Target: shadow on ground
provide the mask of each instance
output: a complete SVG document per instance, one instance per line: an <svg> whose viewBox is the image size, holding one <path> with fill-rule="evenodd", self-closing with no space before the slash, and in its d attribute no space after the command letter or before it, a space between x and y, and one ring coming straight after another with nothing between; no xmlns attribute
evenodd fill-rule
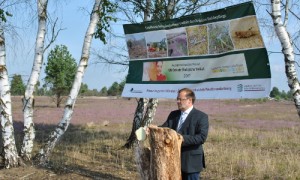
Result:
<svg viewBox="0 0 300 180"><path fill-rule="evenodd" d="M15 168L7 169L4 168L4 159L1 155L0 162L0 179L45 179L43 178L52 179L114 179L118 180L129 179L134 179L135 175L135 168L131 165L122 169L125 173L132 170L132 175L122 176L120 174L121 169L118 164L111 164L120 161L129 161L134 164L131 157L120 157L121 153L117 152L113 144L108 144L103 141L110 139L114 139L113 143L119 140L125 140L126 138L125 134L115 133L113 134L107 131L103 130L92 131L87 129L83 126L70 124L67 130L60 141L58 145L54 148L55 150L46 166L42 166L34 165L30 163L25 166ZM51 132L56 128L56 125L42 124L35 124L36 133L35 146L41 147L46 141ZM23 122L14 122L15 138L18 152L19 154L23 139ZM93 159L90 158L92 152L98 152ZM87 147L91 147L95 143L94 148L85 152ZM109 163L105 163L107 156L110 156ZM1 144L0 149L1 154L3 154L3 147ZM131 154L131 150L127 150L130 154ZM34 155L39 151L35 150L35 154ZM123 164L126 162L119 162Z"/></svg>

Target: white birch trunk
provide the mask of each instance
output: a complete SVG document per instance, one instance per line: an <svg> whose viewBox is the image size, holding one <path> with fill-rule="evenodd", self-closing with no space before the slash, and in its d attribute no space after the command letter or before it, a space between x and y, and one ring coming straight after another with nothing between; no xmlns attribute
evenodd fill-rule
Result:
<svg viewBox="0 0 300 180"><path fill-rule="evenodd" d="M69 126L74 107L82 81L85 70L88 64L88 58L89 60L91 42L96 29L96 26L99 20L99 15L97 12L99 11L100 5L101 0L95 0L95 2L91 16L89 25L86 33L82 50L82 55L78 66L76 75L74 80L73 85L67 100L64 110L64 114L60 122L54 131L50 135L45 145L41 149L37 155L36 158L39 164L45 164L48 160L52 151L56 144L58 142Z"/></svg>
<svg viewBox="0 0 300 180"><path fill-rule="evenodd" d="M156 99L150 98L152 99L147 99L147 102L145 102L146 109L144 113L144 108L138 108L141 106L137 106L134 119L133 122L133 126L130 137L128 138L127 142L124 146L127 148L132 147L135 142L137 142L137 140L135 136L135 131L139 128L143 126L147 126L153 121L154 117L157 107L158 103L158 99ZM145 22L150 20L151 14L150 16L151 4L151 0L146 0L146 4L144 10L144 17L143 21ZM171 8L172 8L170 4L169 3L168 9ZM136 116L137 114L141 116L138 117Z"/></svg>
<svg viewBox="0 0 300 180"><path fill-rule="evenodd" d="M281 43L283 55L284 55L285 64L286 70L286 75L288 80L288 84L290 88L293 93L293 96L298 115L300 118L300 88L299 81L297 77L297 74L295 66L295 61L294 52L292 44L292 42L286 28L283 23L282 20L280 8L281 2L280 0L271 0L272 7L272 11L271 15L273 20L275 30L278 37Z"/></svg>
<svg viewBox="0 0 300 180"><path fill-rule="evenodd" d="M4 153L5 165L6 168L15 167L18 165L18 155L15 142L14 135L14 131L12 117L11 99L10 88L7 69L6 68L6 60L5 41L3 29L4 28L0 27L0 114L2 133L2 141L4 149ZM1 24L0 24L1 27L3 25Z"/></svg>
<svg viewBox="0 0 300 180"><path fill-rule="evenodd" d="M43 61L44 47L44 43L46 31L47 8L48 0L37 0L38 16L38 28L36 40L35 53L33 66L23 99L23 105L24 127L24 137L22 146L21 151L21 156L24 160L28 161L31 159L31 155L33 146L33 142L35 138L35 132L33 118L33 106L34 98L33 94L40 75L41 70Z"/></svg>
<svg viewBox="0 0 300 180"><path fill-rule="evenodd" d="M129 148L133 147L134 143L138 142L137 141L135 133L136 130L141 127L142 120L144 116L144 109L145 109L148 102L148 99L146 98L140 98L138 101L138 106L137 104L136 110L134 116L133 122L132 129L131 133L128 139L127 140L126 144L124 146L125 148Z"/></svg>
<svg viewBox="0 0 300 180"><path fill-rule="evenodd" d="M148 102L146 111L144 117L142 121L141 126L149 126L153 120L155 115L158 104L158 99L156 98L150 98Z"/></svg>
<svg viewBox="0 0 300 180"><path fill-rule="evenodd" d="M150 98L148 102L146 112L143 119L142 120L141 125L144 126L149 126L153 120L155 115L158 104L158 99ZM175 6L175 1L173 0L169 0L168 3L167 7L168 13L165 18L166 19L172 18L173 16L173 10ZM146 9L146 12L150 12L150 9ZM150 15L146 13L143 14L148 15L149 18L150 16ZM145 8L150 8L150 6L148 6ZM155 13L153 17L156 17ZM144 16L144 20L148 20L145 18ZM153 20L158 20L156 19L155 19Z"/></svg>

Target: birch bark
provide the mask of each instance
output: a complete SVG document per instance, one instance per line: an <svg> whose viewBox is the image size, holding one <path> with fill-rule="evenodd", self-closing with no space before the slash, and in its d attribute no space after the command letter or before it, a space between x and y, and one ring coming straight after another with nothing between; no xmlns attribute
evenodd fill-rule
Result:
<svg viewBox="0 0 300 180"><path fill-rule="evenodd" d="M23 105L24 127L24 136L23 143L21 149L21 156L24 160L28 161L31 159L31 155L33 146L33 142L35 138L35 132L33 118L33 106L34 98L33 94L40 75L41 70L43 61L44 45L46 30L47 8L48 0L37 0L38 16L38 30L36 40L35 53L33 66L30 77L28 81L24 97L23 98Z"/></svg>
<svg viewBox="0 0 300 180"><path fill-rule="evenodd" d="M158 104L158 99L150 98L146 104L145 103L146 107L145 114L144 113L144 109L138 107L141 107L139 106L138 105L135 114L142 114L142 116L139 116L144 118L139 118L135 115L133 122L133 126L131 134L127 141L127 142L124 146L128 148L132 146L134 142L137 142L135 138L134 132L140 127L142 126L146 126L150 125L154 118ZM173 17L176 2L174 0L170 0L165 8L167 9L165 18L163 19L169 19ZM146 0L145 5L146 3L144 10L144 22L150 20L151 14L150 15L151 9L151 2L150 0ZM160 14L159 8L161 8L161 3L159 0L154 3L156 8L152 17L155 18L159 17L159 12ZM157 19L152 19L155 20L159 20Z"/></svg>
<svg viewBox="0 0 300 180"><path fill-rule="evenodd" d="M136 137L135 132L139 127L141 127L142 120L144 116L144 111L147 104L148 100L147 98L140 98L138 101L138 106L137 104L136 110L134 116L133 122L132 129L131 133L128 139L127 140L126 144L124 146L125 148L129 148L133 147L134 143L138 142L137 141Z"/></svg>
<svg viewBox="0 0 300 180"><path fill-rule="evenodd" d="M295 60L293 47L293 43L291 40L288 32L285 25L282 20L281 11L281 1L279 0L271 0L272 11L271 16L273 20L275 31L280 41L282 48L282 52L284 56L284 58L286 70L285 70L288 81L288 84L290 88L293 93L293 97L294 101L297 111L299 118L300 116L300 87L295 65Z"/></svg>
<svg viewBox="0 0 300 180"><path fill-rule="evenodd" d="M98 12L100 11L100 6L101 0L95 0L95 4L94 4L92 13L91 14L90 22L88 28L86 32L83 46L82 51L82 55L78 66L76 75L73 84L72 88L69 95L64 109L64 113L62 118L60 122L54 131L50 135L44 146L40 150L35 159L39 164L43 165L48 161L50 154L55 146L67 129L70 123L71 117L72 116L74 107L82 81L85 70L87 66L90 53L90 48L93 36L96 30L96 26L99 20L99 16Z"/></svg>
<svg viewBox="0 0 300 180"><path fill-rule="evenodd" d="M7 69L6 68L6 58L5 41L3 25L4 24L0 23L0 114L2 133L2 139L4 150L5 167L8 168L12 167L16 167L18 164L18 159L19 159L16 147L14 136L14 132L12 116L11 99L10 88Z"/></svg>
<svg viewBox="0 0 300 180"><path fill-rule="evenodd" d="M158 104L158 99L156 98L150 98L148 102L146 111L143 120L142 118L141 126L149 126L153 120L155 115Z"/></svg>
<svg viewBox="0 0 300 180"><path fill-rule="evenodd" d="M143 119L140 119L141 122L137 123L141 125L137 128L137 129L142 126L149 126L153 120L155 115L159 100L155 98L150 98L148 101L146 110L144 116L143 114ZM174 16L175 1L174 0L170 0L167 5L166 7L167 11L165 19L168 19ZM148 21L151 16L150 14L151 10L150 11L151 5L151 1L147 0L146 1L146 6L144 12L144 21ZM140 109L136 109L136 113L143 113ZM161 4L160 3L160 1L156 1L157 2L154 4L160 5L156 7L158 8ZM160 16L158 14L155 14L151 17L155 18ZM157 8L156 10L155 8L154 12L160 13ZM134 124L136 120L137 119L134 119ZM157 19L152 19L155 20L159 20ZM130 132L133 133L135 132Z"/></svg>

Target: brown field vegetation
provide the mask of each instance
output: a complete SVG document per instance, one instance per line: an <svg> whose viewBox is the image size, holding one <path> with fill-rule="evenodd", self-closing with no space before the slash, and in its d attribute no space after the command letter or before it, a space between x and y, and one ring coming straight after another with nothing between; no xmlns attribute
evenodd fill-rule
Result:
<svg viewBox="0 0 300 180"><path fill-rule="evenodd" d="M300 121L297 115L293 102L283 101L257 100L204 100L196 102L195 107L209 114L210 127L208 139L204 146L206 157L207 168L202 172L202 179L300 179ZM70 127L60 142L55 148L49 163L49 167L38 167L31 165L24 167L9 169L0 169L0 179L131 179L139 179L135 163L133 149L121 149L131 131L131 125L136 105L136 99L105 99L94 97L84 97L77 100ZM63 115L63 108L56 108L48 97L37 97L36 102L34 119L37 131L36 145L34 151L34 155ZM172 100L160 100L153 124L160 124L164 121L171 110L176 109L176 102ZM13 97L13 109L17 144L20 144L22 135L22 118L20 97Z"/></svg>

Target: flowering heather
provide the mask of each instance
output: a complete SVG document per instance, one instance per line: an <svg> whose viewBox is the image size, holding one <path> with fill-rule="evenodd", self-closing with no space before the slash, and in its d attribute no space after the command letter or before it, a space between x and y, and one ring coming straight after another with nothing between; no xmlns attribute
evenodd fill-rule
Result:
<svg viewBox="0 0 300 180"><path fill-rule="evenodd" d="M209 116L210 127L207 141L204 145L207 167L202 174L202 179L299 179L300 175L300 121L293 103L288 101L252 100L197 100L194 106L200 110L206 112ZM49 163L49 168L24 167L6 170L0 169L0 179L139 179L132 149L122 149L131 131L133 118L137 104L136 99L85 97L79 97L76 103L70 127L55 148ZM34 153L36 153L47 137L60 120L63 114L63 107L58 109L49 97L37 97L35 102L34 119L37 131ZM23 125L21 97L13 97L13 116L16 135L16 143L20 144L22 140L22 133ZM161 99L159 103L153 123L159 125L163 123L171 110L177 109L176 101Z"/></svg>
<svg viewBox="0 0 300 180"><path fill-rule="evenodd" d="M277 102L279 101L268 101L263 102L252 100L197 100L194 105L197 108L205 112L209 115L209 119L212 124L216 122L228 126L244 128L267 129L296 127L300 127L300 122L295 108L293 102L287 101ZM88 123L99 124L107 122L111 124L118 123L123 123L131 125L137 104L136 98L127 99L119 98L82 97L77 99L76 103L71 121L72 124L77 125L84 125ZM63 114L63 107L57 109L49 97L37 97L34 112L34 120L35 124L57 124L60 120ZM158 125L164 122L171 110L177 109L176 101L171 99L161 99L159 103L153 123ZM13 97L13 118L15 122L22 122L21 99L20 97Z"/></svg>

